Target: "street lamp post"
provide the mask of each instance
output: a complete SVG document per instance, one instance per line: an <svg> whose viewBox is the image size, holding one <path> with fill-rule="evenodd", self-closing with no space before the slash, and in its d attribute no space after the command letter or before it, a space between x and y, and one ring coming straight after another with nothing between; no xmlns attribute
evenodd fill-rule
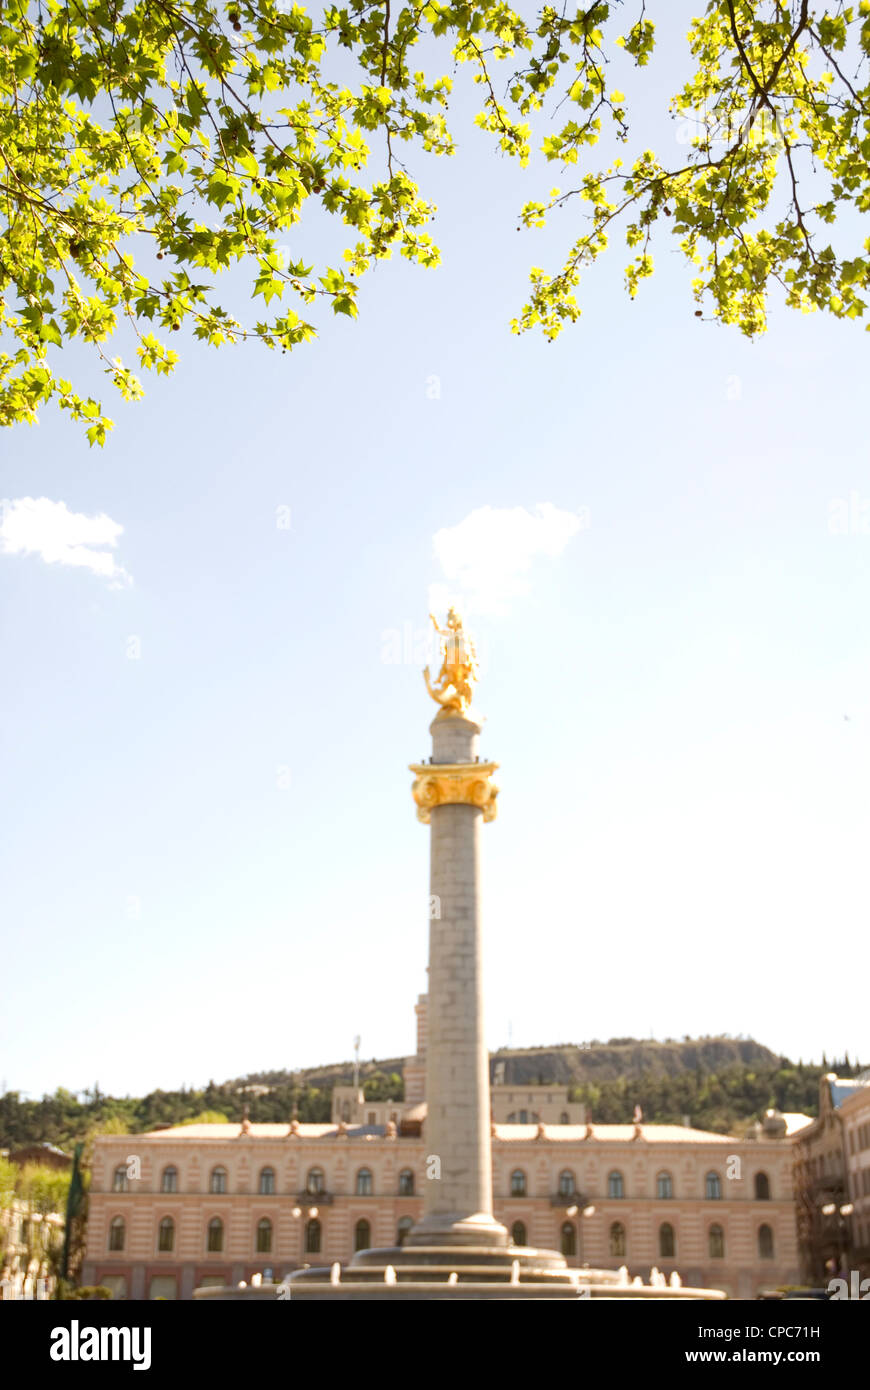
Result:
<svg viewBox="0 0 870 1390"><path fill-rule="evenodd" d="M836 1216L836 1268L832 1273L838 1276L842 1275L845 1263L846 1251L850 1244L849 1233L849 1219L853 1213L855 1207L849 1201L840 1205L834 1202L828 1202L821 1206L821 1215L829 1220Z"/></svg>

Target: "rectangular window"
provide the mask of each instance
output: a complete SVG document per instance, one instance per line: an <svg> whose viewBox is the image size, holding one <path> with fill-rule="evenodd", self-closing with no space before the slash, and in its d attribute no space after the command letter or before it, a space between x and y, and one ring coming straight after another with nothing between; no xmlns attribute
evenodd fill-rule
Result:
<svg viewBox="0 0 870 1390"><path fill-rule="evenodd" d="M150 1282L149 1299L177 1300L177 1282L173 1276L153 1276Z"/></svg>

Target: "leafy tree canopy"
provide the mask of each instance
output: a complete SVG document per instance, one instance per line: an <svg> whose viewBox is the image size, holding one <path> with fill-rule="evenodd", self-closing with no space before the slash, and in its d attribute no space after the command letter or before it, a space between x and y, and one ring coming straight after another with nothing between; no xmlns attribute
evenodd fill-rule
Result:
<svg viewBox="0 0 870 1390"><path fill-rule="evenodd" d="M103 443L110 424L99 402L62 375L57 350L76 337L90 344L123 398L137 399L143 391L131 365L107 346L117 328L128 325L139 367L169 374L178 360L169 335L184 324L213 346L249 338L286 351L314 336L317 305L354 317L362 274L393 251L428 267L440 258L427 229L435 212L408 166L413 154L451 154L451 73L469 72L482 97L476 123L523 166L534 156L558 165L573 186L525 203L522 224L542 226L553 207L571 204L576 232L560 268L532 268L529 297L512 323L516 332L539 328L551 339L579 315L578 279L619 227L629 247L626 283L631 295L652 271L652 231L671 231L690 266L697 309L752 335L763 331L771 282L779 282L790 306L852 318L864 312L870 262L860 223L870 197L870 1L812 5L809 0L713 0L689 30L684 83L670 98L669 112L692 132L669 163L634 139L627 99L610 77L661 92L655 23L665 4L633 0L522 13L499 1L351 0L312 13L287 0L5 0L0 15L0 423L32 422L52 398L84 425L91 443ZM325 224L333 218L345 246L317 263L285 256L281 243L303 218L315 219L318 247L332 245ZM243 323L217 301L214 284L235 262L250 270L255 322Z"/></svg>
<svg viewBox="0 0 870 1390"><path fill-rule="evenodd" d="M377 1070L363 1081L363 1088L364 1096L367 1101L380 1101L401 1100L404 1096L403 1078L395 1072L387 1074L381 1070Z"/></svg>
<svg viewBox="0 0 870 1390"><path fill-rule="evenodd" d="M673 1075L659 1068L637 1070L629 1056L623 1059L626 1071L617 1077L594 1079L588 1074L570 1086L570 1099L586 1103L595 1122L626 1123L639 1103L647 1123L679 1123L687 1113L696 1127L732 1133L770 1107L816 1115L820 1077L832 1068L841 1076L855 1076L862 1068L857 1060L796 1065L785 1058L754 1062L750 1067L732 1059L706 1071L690 1064L691 1048L684 1068ZM236 1082L210 1083L206 1090L154 1091L141 1098L115 1098L88 1093L82 1102L63 1090L39 1100L24 1100L14 1091L0 1096L0 1148L44 1142L71 1147L76 1138L92 1139L97 1133L117 1132L114 1122L120 1114L132 1135L163 1124L240 1121L247 1105L253 1123L286 1123L295 1112L303 1123L326 1123L331 1116L332 1087L277 1083L264 1094L250 1094ZM401 1073L378 1069L364 1086L367 1100L400 1100L404 1093ZM0 1155L0 1209L10 1202L23 1170ZM544 1084L558 1079L546 1068L541 1077ZM61 1173L59 1180L68 1181L69 1173Z"/></svg>
<svg viewBox="0 0 870 1390"><path fill-rule="evenodd" d="M26 1201L32 1209L43 1214L61 1212L65 1212L71 1177L71 1170L57 1170L38 1163L30 1162L22 1166L17 1176L16 1195Z"/></svg>

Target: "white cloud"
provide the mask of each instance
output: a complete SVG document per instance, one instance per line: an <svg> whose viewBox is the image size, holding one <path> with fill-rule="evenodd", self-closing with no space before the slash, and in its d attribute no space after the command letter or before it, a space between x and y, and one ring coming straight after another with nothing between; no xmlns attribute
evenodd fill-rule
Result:
<svg viewBox="0 0 870 1390"><path fill-rule="evenodd" d="M7 554L38 554L45 562L86 568L110 581L114 588L133 582L111 553L124 528L105 514L90 516L70 511L64 502L49 499L24 497L0 502L0 552Z"/></svg>
<svg viewBox="0 0 870 1390"><path fill-rule="evenodd" d="M575 513L559 509L551 503L538 503L532 511L519 507L501 509L487 506L474 510L454 527L440 529L433 538L434 552L443 572L444 580L430 586L430 603L436 612L455 602L466 613L502 615L508 611L511 600L528 592L530 571L536 556L558 556L573 536L589 526L589 513L586 507Z"/></svg>

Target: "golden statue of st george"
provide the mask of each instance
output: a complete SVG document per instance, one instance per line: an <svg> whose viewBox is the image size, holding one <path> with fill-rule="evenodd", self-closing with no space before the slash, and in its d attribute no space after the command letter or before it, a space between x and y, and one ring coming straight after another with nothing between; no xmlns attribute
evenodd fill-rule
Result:
<svg viewBox="0 0 870 1390"><path fill-rule="evenodd" d="M443 660L436 682L432 682L428 665L424 670L423 675L429 695L441 706L444 713L465 714L471 705L473 693L472 686L479 678L475 648L469 636L465 633L461 618L452 606L448 611L445 629L440 627L434 615L429 615L441 640L443 648Z"/></svg>

